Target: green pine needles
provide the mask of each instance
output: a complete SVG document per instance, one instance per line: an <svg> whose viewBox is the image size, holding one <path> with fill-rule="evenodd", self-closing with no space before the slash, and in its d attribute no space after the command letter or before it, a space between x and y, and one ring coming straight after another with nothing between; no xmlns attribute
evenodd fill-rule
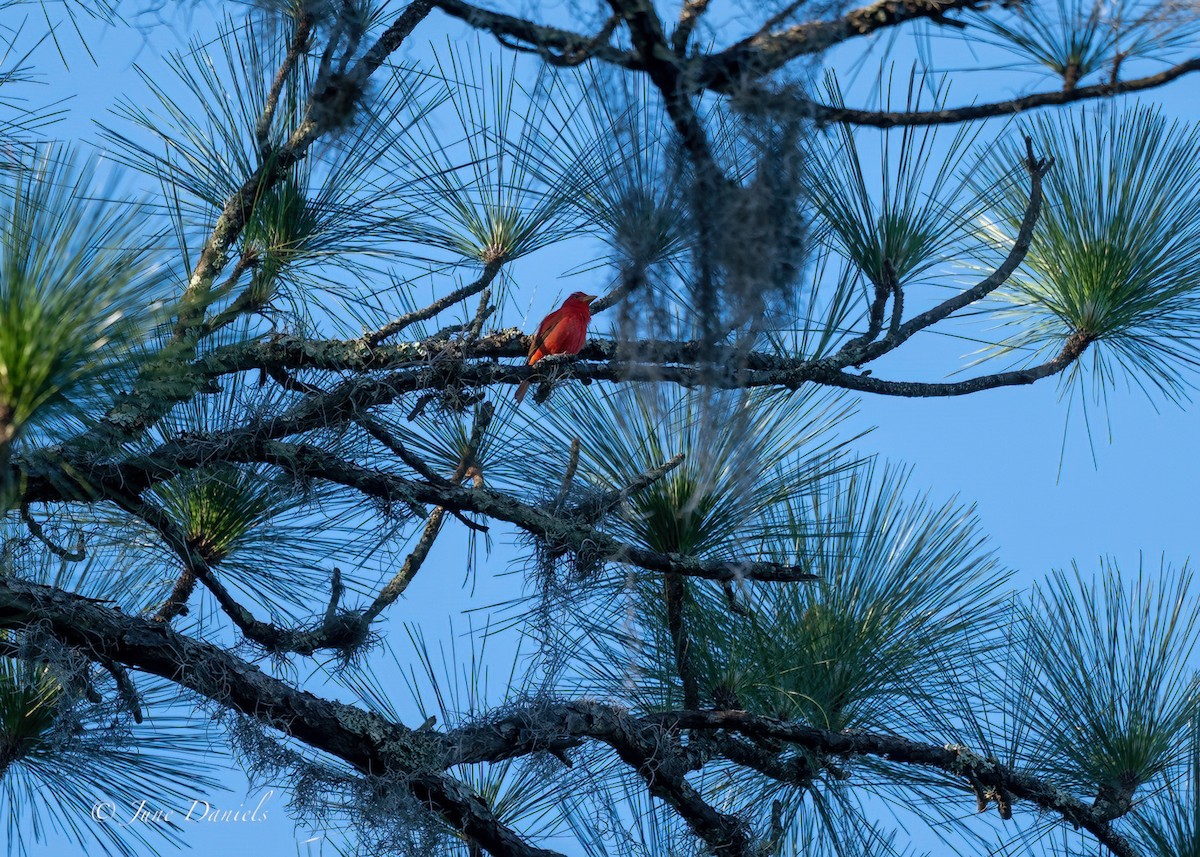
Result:
<svg viewBox="0 0 1200 857"><path fill-rule="evenodd" d="M1175 400L1187 395L1198 356L1200 273L1200 127L1166 119L1152 106L1132 106L1090 115L1037 117L1025 127L1056 156L1056 165L1046 179L1049 199L1023 267L998 295L1007 305L998 311L1006 335L999 352L1024 351L1045 355L1057 351L1068 336L1078 334L1094 344L1089 357L1091 383L1099 392L1124 379L1149 393ZM1009 244L1024 207L1023 192L1010 182L989 231L1001 251ZM980 172L980 187L1001 181L1010 168L1001 154L994 154ZM1080 370L1069 375L1075 383L1084 383Z"/></svg>
<svg viewBox="0 0 1200 857"><path fill-rule="evenodd" d="M120 382L136 365L138 349L154 318L154 300L161 298L165 275L153 260L153 237L143 234L144 212L136 205L104 202L104 191L96 187L94 166L75 166L63 152L48 149L26 168L0 174L0 433L0 446L6 446L26 431L36 428L52 431L64 417L103 401L112 385Z"/></svg>

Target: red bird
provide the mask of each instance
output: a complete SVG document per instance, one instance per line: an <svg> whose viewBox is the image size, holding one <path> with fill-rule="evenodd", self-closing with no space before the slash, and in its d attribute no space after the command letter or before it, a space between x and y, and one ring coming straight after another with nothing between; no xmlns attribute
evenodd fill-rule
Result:
<svg viewBox="0 0 1200 857"><path fill-rule="evenodd" d="M528 365L532 365L548 355L567 354L578 354L585 344L588 325L591 318L590 303L597 297L583 292L575 292L568 296L561 307L547 315L542 321L533 337L528 354ZM531 379L525 379L517 389L516 400L519 404L526 395Z"/></svg>

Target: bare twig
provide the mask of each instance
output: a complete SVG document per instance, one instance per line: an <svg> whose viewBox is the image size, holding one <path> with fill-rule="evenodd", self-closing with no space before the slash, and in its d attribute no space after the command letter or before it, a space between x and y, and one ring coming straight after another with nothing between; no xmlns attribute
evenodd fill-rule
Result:
<svg viewBox="0 0 1200 857"><path fill-rule="evenodd" d="M273 80L262 112L255 126L255 135L261 153L265 155L270 149L270 130L283 87L302 53L306 50L312 32L313 16L309 13L303 12L295 19L295 29L284 59Z"/></svg>
<svg viewBox="0 0 1200 857"><path fill-rule="evenodd" d="M503 267L504 260L495 260L487 263L480 277L471 283L455 290L424 308L404 314L373 332L364 335L362 341L373 348L385 340L414 324L431 318L448 308L488 288Z"/></svg>
<svg viewBox="0 0 1200 857"><path fill-rule="evenodd" d="M31 534L39 541L55 556L67 562L79 562L86 558L85 542L82 531L76 536L76 549L73 551L55 544L45 533L43 528L32 516L28 503L21 503L19 511L20 517Z"/></svg>
<svg viewBox="0 0 1200 857"><path fill-rule="evenodd" d="M565 468L560 487L553 504L554 509L561 509L569 493L572 482L578 466L581 447L579 437L574 437L571 442L567 467Z"/></svg>
<svg viewBox="0 0 1200 857"><path fill-rule="evenodd" d="M438 534L447 509L443 506L437 506L430 515L421 536L416 545L406 558L401 568L380 592L369 607L362 613L361 620L365 625L371 622L406 590L426 558ZM494 407L486 402L476 413L468 443L462 454L450 484L457 487L472 468L476 466L476 456L494 413Z"/></svg>

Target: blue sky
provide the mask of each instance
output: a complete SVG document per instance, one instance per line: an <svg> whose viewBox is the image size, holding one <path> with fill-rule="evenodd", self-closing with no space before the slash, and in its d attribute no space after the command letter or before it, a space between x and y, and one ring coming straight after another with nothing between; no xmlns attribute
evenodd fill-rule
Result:
<svg viewBox="0 0 1200 857"><path fill-rule="evenodd" d="M1113 555L1122 566L1135 567L1141 554L1155 567L1160 556L1179 566L1195 552L1197 463L1194 448L1198 428L1194 410L1160 402L1157 410L1139 391L1113 390L1107 410L1094 410L1090 442L1076 402L1070 413L1053 379L1030 387L1003 389L945 401L864 397L859 408L859 426L874 429L860 441L859 450L913 465L912 485L941 500L954 496L974 504L1003 561L1016 570L1019 584L1036 582L1048 571L1078 561L1085 569L1097 567L1101 555ZM76 33L65 32L59 42L67 68L49 42L36 51L33 61L45 84L30 97L36 102L64 99L65 118L52 131L61 138L100 144L94 120L114 121L106 114L122 93L137 101L146 90L131 68L133 61L164 82L162 55L212 28L206 4L166 3L160 13L166 21L138 32L102 26L81 17L82 33L98 63L93 64ZM501 533L472 590L463 590L461 527L447 534L388 622L401 640L400 622L417 622L432 640L450 640L450 622L460 632L483 614L462 615L513 595L521 578L505 573L515 567L511 538ZM286 795L279 787L267 801L268 821L188 826L185 841L197 855L226 850L267 855L326 854L285 816ZM502 319L528 329L565 293L587 285L562 275L574 266L551 248L523 264L517 282L531 284L527 316ZM895 370L938 381L972 346L955 339L923 346L919 358ZM1029 77L1000 69L975 84L955 82L952 103L1006 96L1029 85ZM857 42L834 53L827 59L847 73L859 69L847 99L866 97L881 54L863 55ZM1195 80L1186 78L1142 99L1163 104L1169 115L1195 120ZM228 794L196 795L223 809L254 808L263 792L249 792L244 777L231 773ZM937 67L951 71L973 61L962 47L936 42ZM440 17L418 33L429 43L462 35L464 30ZM27 32L38 31L36 6L0 11L0 22L14 27L28 13ZM67 840L54 839L32 853L65 855L78 852ZM896 45L896 67L906 70L914 55L904 44ZM501 668L511 653L503 637L491 649ZM403 707L408 693L397 683L396 702ZM983 133L1000 133L999 122Z"/></svg>

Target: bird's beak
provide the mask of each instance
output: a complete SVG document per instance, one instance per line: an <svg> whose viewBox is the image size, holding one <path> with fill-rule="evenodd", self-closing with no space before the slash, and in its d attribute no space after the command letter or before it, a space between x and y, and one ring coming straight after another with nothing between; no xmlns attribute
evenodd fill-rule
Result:
<svg viewBox="0 0 1200 857"><path fill-rule="evenodd" d="M588 295L586 294L583 296L586 303L590 305L593 301L597 299L598 295Z"/></svg>

